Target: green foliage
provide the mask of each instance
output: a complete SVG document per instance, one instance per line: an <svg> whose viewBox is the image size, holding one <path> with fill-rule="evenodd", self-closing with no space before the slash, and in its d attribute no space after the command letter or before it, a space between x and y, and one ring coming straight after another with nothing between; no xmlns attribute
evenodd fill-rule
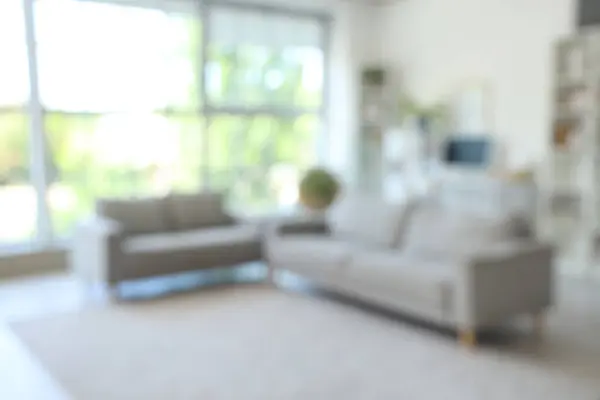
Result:
<svg viewBox="0 0 600 400"><path fill-rule="evenodd" d="M424 105L419 103L413 98L403 93L398 100L398 109L400 122L402 122L406 119L412 117L429 119L428 120L436 125L442 125L446 123L448 119L448 107L442 103L438 103L431 105Z"/></svg>
<svg viewBox="0 0 600 400"><path fill-rule="evenodd" d="M317 209L321 209L326 208L333 203L339 191L339 184L336 178L326 170L321 168L315 168L308 171L300 183L299 191L301 200L304 205L310 208Z"/></svg>
<svg viewBox="0 0 600 400"><path fill-rule="evenodd" d="M363 70L362 78L363 84L370 85L381 86L385 84L385 70L381 68L375 67L370 67Z"/></svg>
<svg viewBox="0 0 600 400"><path fill-rule="evenodd" d="M29 137L28 133L27 120L24 114L20 113L9 113L5 114L0 114L0 186L7 184L20 183L28 180L29 162Z"/></svg>

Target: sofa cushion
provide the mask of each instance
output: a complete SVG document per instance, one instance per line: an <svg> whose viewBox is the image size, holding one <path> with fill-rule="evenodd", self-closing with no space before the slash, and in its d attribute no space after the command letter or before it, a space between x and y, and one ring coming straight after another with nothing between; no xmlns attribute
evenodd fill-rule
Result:
<svg viewBox="0 0 600 400"><path fill-rule="evenodd" d="M222 193L199 193L197 194L172 194L167 198L169 215L171 219L173 229L186 230L212 226L224 225L231 222L231 218L225 213L223 204L224 200Z"/></svg>
<svg viewBox="0 0 600 400"><path fill-rule="evenodd" d="M423 303L434 306L438 309L447 309L451 307L450 300L456 266L452 261L428 257L421 257L394 251L365 251L355 252L346 272L347 279L357 281L375 291L393 292L414 304Z"/></svg>
<svg viewBox="0 0 600 400"><path fill-rule="evenodd" d="M168 228L168 223L166 215L166 207L165 198L138 198L134 199L101 199L96 202L96 211L100 215L116 221L120 223L124 231L128 234L159 232L163 231Z"/></svg>
<svg viewBox="0 0 600 400"><path fill-rule="evenodd" d="M398 240L403 230L407 206L405 202L389 202L378 196L352 194L344 197L334 205L328 219L333 236L343 240L356 241L369 245L390 247Z"/></svg>
<svg viewBox="0 0 600 400"><path fill-rule="evenodd" d="M268 254L269 261L282 266L312 265L318 268L338 268L345 264L349 261L353 247L350 243L333 239L324 235L300 234L289 234L282 238L275 241L270 242L268 246Z"/></svg>
<svg viewBox="0 0 600 400"><path fill-rule="evenodd" d="M259 231L257 227L253 225L233 225L235 226L218 227L178 232L167 232L143 235L138 235L127 238L123 244L123 250L127 253L154 253L175 252L180 250L225 247L232 245L247 243L247 244L258 243L260 239Z"/></svg>
<svg viewBox="0 0 600 400"><path fill-rule="evenodd" d="M499 241L509 240L519 235L520 226L515 219L507 215L496 215L492 216L453 210L440 206L425 206L416 208L409 219L403 251L409 253L451 256L455 258L488 246Z"/></svg>

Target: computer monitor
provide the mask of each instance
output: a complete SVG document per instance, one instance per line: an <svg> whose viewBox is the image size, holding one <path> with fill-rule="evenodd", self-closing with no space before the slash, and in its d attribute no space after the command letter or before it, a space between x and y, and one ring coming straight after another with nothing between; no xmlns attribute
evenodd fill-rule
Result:
<svg viewBox="0 0 600 400"><path fill-rule="evenodd" d="M478 137L456 136L448 139L446 143L443 155L443 161L450 166L484 168L490 164L491 156L491 143L489 139L485 137Z"/></svg>

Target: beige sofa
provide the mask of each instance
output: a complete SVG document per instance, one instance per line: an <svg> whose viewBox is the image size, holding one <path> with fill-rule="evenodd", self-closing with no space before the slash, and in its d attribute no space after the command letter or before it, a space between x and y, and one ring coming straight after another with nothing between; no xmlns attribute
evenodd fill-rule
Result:
<svg viewBox="0 0 600 400"><path fill-rule="evenodd" d="M494 327L520 315L542 316L552 303L553 288L552 247L535 241L523 219L508 215L493 216L454 211L429 201L407 204L389 204L377 199L356 196L341 202L328 221L282 224L270 234L266 247L266 257L273 273L282 270L291 271L329 289L447 326L458 328L461 340L468 344L474 344L476 331L483 328Z"/></svg>
<svg viewBox="0 0 600 400"><path fill-rule="evenodd" d="M71 262L78 274L88 281L106 283L114 285L127 280L216 267L227 267L240 263L262 259L261 238L257 225L240 223L225 212L223 206L223 195L214 193L189 195L170 195L165 197L127 200L100 200L97 204L97 211L94 217L80 225L74 237Z"/></svg>

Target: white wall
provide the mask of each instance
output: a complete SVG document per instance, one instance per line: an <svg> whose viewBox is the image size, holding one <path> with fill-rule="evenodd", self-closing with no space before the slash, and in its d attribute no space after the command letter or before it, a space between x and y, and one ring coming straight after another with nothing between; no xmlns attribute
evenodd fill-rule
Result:
<svg viewBox="0 0 600 400"><path fill-rule="evenodd" d="M571 32L573 24L574 0L407 0L379 9L379 25L381 29L381 59L402 74L402 82L411 93L423 101L438 101L449 96L466 80L484 80L490 84L492 101L490 109L492 132L506 147L509 164L513 166L525 165L542 160L547 144L550 127L552 68L551 45L556 38Z"/></svg>

